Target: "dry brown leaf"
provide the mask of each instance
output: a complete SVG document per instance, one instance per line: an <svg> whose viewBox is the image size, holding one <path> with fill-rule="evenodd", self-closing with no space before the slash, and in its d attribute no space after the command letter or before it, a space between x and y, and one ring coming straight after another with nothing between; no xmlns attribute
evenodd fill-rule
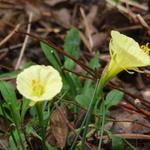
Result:
<svg viewBox="0 0 150 150"><path fill-rule="evenodd" d="M52 113L51 117L50 128L50 132L48 138L47 138L49 143L52 145L53 145L61 149L63 149L65 146L67 136L68 132L68 127L63 117L62 112L66 118L67 116L67 111L65 107L61 106L60 106ZM61 113L60 111L61 109Z"/></svg>
<svg viewBox="0 0 150 150"><path fill-rule="evenodd" d="M92 35L93 44L93 48L96 48L103 47L104 43L105 43L107 36L106 34L102 32L103 33L96 32L96 33Z"/></svg>
<svg viewBox="0 0 150 150"><path fill-rule="evenodd" d="M70 11L68 9L64 8L61 9L56 11L54 11L52 12L54 21L61 25L65 27L70 27L71 23L71 18Z"/></svg>
<svg viewBox="0 0 150 150"><path fill-rule="evenodd" d="M139 134L150 133L150 129L140 125L136 123L136 122L141 123L147 125L149 125L149 123L144 117L137 114L131 114L127 112L119 112L122 110L114 110L112 111L111 112L111 116L117 120L131 120L135 122L135 123L131 122L115 122L112 127L112 132L115 133L137 133Z"/></svg>

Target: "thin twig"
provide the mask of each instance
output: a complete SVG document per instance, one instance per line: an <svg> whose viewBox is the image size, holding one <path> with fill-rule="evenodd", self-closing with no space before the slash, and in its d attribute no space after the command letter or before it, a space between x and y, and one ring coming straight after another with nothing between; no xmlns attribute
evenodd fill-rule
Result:
<svg viewBox="0 0 150 150"><path fill-rule="evenodd" d="M125 139L137 139L150 140L150 135L138 134L113 134L113 136L117 136L121 137ZM111 138L107 135L102 137L104 138L102 139L109 139Z"/></svg>
<svg viewBox="0 0 150 150"><path fill-rule="evenodd" d="M0 78L0 82L1 81L11 80L16 78L16 76L10 76L12 77L8 77Z"/></svg>
<svg viewBox="0 0 150 150"><path fill-rule="evenodd" d="M83 8L80 7L80 11L84 22L85 27L89 41L90 45L90 53L92 51L93 45L93 40L92 40L90 28L88 22L84 11Z"/></svg>
<svg viewBox="0 0 150 150"><path fill-rule="evenodd" d="M84 44L87 48L89 51L90 53L92 51L91 47L88 41L88 40L82 32L80 30L80 37Z"/></svg>
<svg viewBox="0 0 150 150"><path fill-rule="evenodd" d="M21 49L21 50L18 60L16 64L15 70L17 70L19 67L21 61L24 53L25 51L25 50L29 37L30 36L26 35L25 38L23 45ZM32 16L33 16L32 12L30 12L29 17L29 23L27 29L27 33L30 33L31 27L31 23L30 23L32 20Z"/></svg>
<svg viewBox="0 0 150 150"><path fill-rule="evenodd" d="M79 76L81 76L86 79L90 79L94 81L98 80L96 79L81 73L76 72L72 70L65 68L61 68L69 72L71 72Z"/></svg>
<svg viewBox="0 0 150 150"><path fill-rule="evenodd" d="M142 26L145 27L149 32L150 28L148 24L147 24L143 17L139 14L138 13L137 17Z"/></svg>
<svg viewBox="0 0 150 150"><path fill-rule="evenodd" d="M148 104L150 104L150 103L147 99L146 101L145 99L132 94L133 93L128 92L128 91L118 87L112 82L110 80L109 86L110 88L115 89L116 89L123 92L131 97L135 99L138 99Z"/></svg>
<svg viewBox="0 0 150 150"><path fill-rule="evenodd" d="M129 109L129 111L133 113L137 113L143 116L145 116L150 117L150 112L140 108L135 105L128 100L128 103L130 104L123 103L125 102L120 102L120 105L128 109Z"/></svg>
<svg viewBox="0 0 150 150"><path fill-rule="evenodd" d="M120 1L132 6L136 7L137 8L141 9L145 11L148 11L148 6L143 5L133 1L129 0L120 0Z"/></svg>
<svg viewBox="0 0 150 150"><path fill-rule="evenodd" d="M12 31L1 41L0 42L0 46L1 46L7 42L16 32L19 28L21 24L17 24L13 31Z"/></svg>
<svg viewBox="0 0 150 150"><path fill-rule="evenodd" d="M16 49L22 46L22 43L18 43L20 44L13 45L9 47L0 49L0 53L6 52L10 50Z"/></svg>
<svg viewBox="0 0 150 150"><path fill-rule="evenodd" d="M137 19L136 14L133 13L133 12L121 5L116 4L116 3L111 0L106 0L106 2L112 6L117 8L120 12L127 14L135 21L133 22L137 22Z"/></svg>

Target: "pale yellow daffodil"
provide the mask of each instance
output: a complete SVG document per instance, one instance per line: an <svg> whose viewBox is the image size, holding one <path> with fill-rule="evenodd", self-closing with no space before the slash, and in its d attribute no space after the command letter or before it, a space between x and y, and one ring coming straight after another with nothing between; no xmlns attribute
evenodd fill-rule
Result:
<svg viewBox="0 0 150 150"><path fill-rule="evenodd" d="M56 70L51 66L38 65L34 65L26 69L17 76L17 88L20 93L25 97L31 100L31 105L33 105L37 102L46 100L50 100L60 92L63 84L62 85L62 80L60 75L58 71Z"/></svg>
<svg viewBox="0 0 150 150"><path fill-rule="evenodd" d="M102 76L103 79L101 80L105 80L104 83L104 84L109 80L115 76L122 71L125 70L130 73L129 69L130 70L139 71L139 72L141 71L137 69L137 67L148 66L150 65L150 57L148 52L148 49L142 49L137 42L133 39L125 35L121 34L117 31L111 31L111 37L112 37L110 41L109 47L111 58L110 62L106 68Z"/></svg>
<svg viewBox="0 0 150 150"><path fill-rule="evenodd" d="M109 49L111 57L111 59L109 63L104 70L102 75L98 86L97 95L99 96L107 82L110 80L119 73L124 70L125 70L130 73L133 73L129 71L134 71L143 72L137 69L139 68L136 67L149 66L150 64L150 58L149 54L150 50L148 47L148 43L146 46L142 46L142 49L139 45L135 40L125 35L121 34L117 31L111 31L111 37L112 37L109 44Z"/></svg>

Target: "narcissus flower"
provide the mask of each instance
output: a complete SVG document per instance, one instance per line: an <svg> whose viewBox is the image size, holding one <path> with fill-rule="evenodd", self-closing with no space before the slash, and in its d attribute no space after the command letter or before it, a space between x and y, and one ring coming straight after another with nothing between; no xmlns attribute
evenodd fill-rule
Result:
<svg viewBox="0 0 150 150"><path fill-rule="evenodd" d="M110 41L109 47L111 58L111 60L104 72L103 78L105 78L105 82L106 82L115 76L120 72L124 70L125 70L130 73L130 71L128 70L141 71L136 68L139 67L146 66L150 65L150 62L149 49L142 49L139 45L135 40L116 31L111 31L111 37L112 37Z"/></svg>
<svg viewBox="0 0 150 150"><path fill-rule="evenodd" d="M39 101L50 100L60 92L62 87L62 80L60 75L58 71L56 70L51 66L38 65L34 65L26 69L17 76L17 88L20 93L25 97L33 101L31 105L34 104Z"/></svg>

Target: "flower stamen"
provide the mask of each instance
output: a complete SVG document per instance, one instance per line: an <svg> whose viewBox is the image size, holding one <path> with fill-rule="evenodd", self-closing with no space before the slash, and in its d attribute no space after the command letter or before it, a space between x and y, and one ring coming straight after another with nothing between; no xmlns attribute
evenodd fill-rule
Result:
<svg viewBox="0 0 150 150"><path fill-rule="evenodd" d="M33 95L38 97L42 96L43 92L44 94L44 89L42 85L35 80L32 80L32 93Z"/></svg>
<svg viewBox="0 0 150 150"><path fill-rule="evenodd" d="M141 48L145 51L143 52L147 55L150 55L150 52L149 43L149 42L145 44L147 45L141 45Z"/></svg>

